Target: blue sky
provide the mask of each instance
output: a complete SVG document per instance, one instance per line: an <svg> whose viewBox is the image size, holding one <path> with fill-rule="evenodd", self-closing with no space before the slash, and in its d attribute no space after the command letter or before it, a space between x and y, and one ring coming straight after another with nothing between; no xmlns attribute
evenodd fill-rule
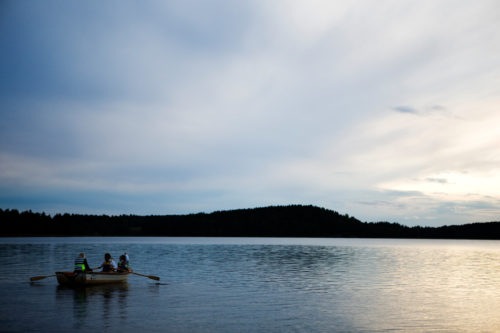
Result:
<svg viewBox="0 0 500 333"><path fill-rule="evenodd" d="M364 221L388 221L411 225L437 225L500 220L500 3L496 1L231 1L1 1L0 9L0 207L34 211L109 214L179 214L273 205L312 204L352 215Z"/></svg>

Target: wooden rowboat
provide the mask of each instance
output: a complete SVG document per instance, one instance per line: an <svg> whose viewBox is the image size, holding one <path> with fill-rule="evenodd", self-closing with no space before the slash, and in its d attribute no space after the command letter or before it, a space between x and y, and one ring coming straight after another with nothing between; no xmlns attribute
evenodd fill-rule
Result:
<svg viewBox="0 0 500 333"><path fill-rule="evenodd" d="M59 284L63 285L76 286L99 285L104 284L117 283L121 283L126 282L131 273L129 272L84 272L76 274L73 272L56 272L56 276Z"/></svg>

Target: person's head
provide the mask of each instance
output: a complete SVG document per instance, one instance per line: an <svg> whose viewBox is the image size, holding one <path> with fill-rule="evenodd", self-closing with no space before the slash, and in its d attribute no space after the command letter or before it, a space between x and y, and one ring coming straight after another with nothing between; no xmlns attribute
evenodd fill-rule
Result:
<svg viewBox="0 0 500 333"><path fill-rule="evenodd" d="M85 258L85 256L86 258L85 253L83 253L83 252L79 254L78 257L79 258Z"/></svg>
<svg viewBox="0 0 500 333"><path fill-rule="evenodd" d="M121 261L126 261L126 259L125 255L121 255L119 259Z"/></svg>
<svg viewBox="0 0 500 333"><path fill-rule="evenodd" d="M111 259L111 255L108 253L107 252L104 256L104 258L107 262L108 261Z"/></svg>

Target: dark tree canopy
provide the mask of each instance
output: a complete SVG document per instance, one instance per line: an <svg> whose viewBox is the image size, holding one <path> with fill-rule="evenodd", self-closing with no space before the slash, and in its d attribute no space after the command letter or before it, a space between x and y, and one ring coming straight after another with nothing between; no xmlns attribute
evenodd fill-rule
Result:
<svg viewBox="0 0 500 333"><path fill-rule="evenodd" d="M365 237L388 238L444 238L467 239L500 239L500 222L478 223L437 227L410 227L395 223L382 222L372 223L362 222L348 215L342 215L337 212L314 206L291 205L289 206L277 206L249 209L243 209L183 215L144 216L130 215L110 216L104 215L58 214L52 217L43 213L35 213L31 211L20 212L16 210L0 210L1 236L208 236L231 237Z"/></svg>

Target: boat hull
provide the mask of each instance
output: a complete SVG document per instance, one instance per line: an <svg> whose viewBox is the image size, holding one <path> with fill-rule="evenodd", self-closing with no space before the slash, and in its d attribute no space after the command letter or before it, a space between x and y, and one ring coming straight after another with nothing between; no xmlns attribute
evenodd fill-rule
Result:
<svg viewBox="0 0 500 333"><path fill-rule="evenodd" d="M122 283L126 282L131 273L127 272L122 272L118 273L114 272L84 272L76 274L73 272L56 272L56 276L59 284L63 285L76 286L100 285L105 284Z"/></svg>

